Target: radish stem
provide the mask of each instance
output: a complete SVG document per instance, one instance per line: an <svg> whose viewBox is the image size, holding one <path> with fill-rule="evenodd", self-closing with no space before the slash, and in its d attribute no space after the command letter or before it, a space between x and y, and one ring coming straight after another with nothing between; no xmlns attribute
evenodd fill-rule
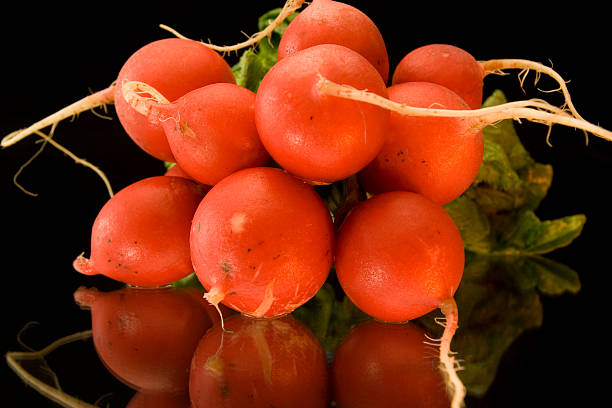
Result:
<svg viewBox="0 0 612 408"><path fill-rule="evenodd" d="M447 384L451 400L451 408L458 408L462 406L466 393L466 389L461 380L457 374L457 363L450 348L451 341L458 327L458 311L456 302L452 297L443 302L440 308L445 318L445 322L443 323L444 329L440 342L440 363L447 377Z"/></svg>
<svg viewBox="0 0 612 408"><path fill-rule="evenodd" d="M506 103L492 107L470 110L454 110L423 108L414 107L392 101L377 94L363 90L359 90L345 85L341 85L325 78L320 78L316 85L320 94L327 95L369 103L403 115L412 116L447 117L474 118L474 127L483 128L488 125L506 119L513 119L519 121L523 119L534 122L549 125L558 124L582 130L612 142L612 132L584 120L576 118L557 108L540 100L530 100Z"/></svg>
<svg viewBox="0 0 612 408"><path fill-rule="evenodd" d="M226 52L237 51L244 48L252 46L264 38L270 36L275 29L281 25L284 20L300 8L305 1L306 0L287 0L278 16L263 30L249 37L249 39L237 44L229 46L218 46L208 43L202 42L204 45L218 52ZM160 24L160 28L170 32L180 39L190 39L178 33L175 29L163 24Z"/></svg>

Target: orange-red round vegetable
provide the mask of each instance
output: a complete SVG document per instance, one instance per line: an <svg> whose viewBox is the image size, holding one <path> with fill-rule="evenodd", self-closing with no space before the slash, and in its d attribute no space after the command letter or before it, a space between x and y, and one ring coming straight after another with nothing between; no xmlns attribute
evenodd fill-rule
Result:
<svg viewBox="0 0 612 408"><path fill-rule="evenodd" d="M114 98L116 111L121 124L136 144L149 154L161 160L175 162L163 130L158 123L152 122L132 108L125 100L122 95L122 84L126 81L140 81L151 85L164 95L168 100L173 101L190 91L212 83L221 82L236 83L230 66L219 54L199 42L185 39L172 38L153 41L139 49L125 62L118 75Z"/></svg>
<svg viewBox="0 0 612 408"><path fill-rule="evenodd" d="M354 327L342 341L335 351L331 374L334 400L337 408L447 408L451 405L446 392L444 377L438 366L437 361L432 355L432 347L426 343L430 341L422 328L413 323L397 324L384 323L376 320L370 320Z"/></svg>
<svg viewBox="0 0 612 408"><path fill-rule="evenodd" d="M334 234L330 213L323 201L311 185L299 180L279 169L262 167L242 170L227 177L213 187L202 201L194 216L191 228L191 257L198 279L209 292L208 299L214 304L221 302L234 310L257 317L272 317L291 312L314 296L326 280L332 263Z"/></svg>
<svg viewBox="0 0 612 408"><path fill-rule="evenodd" d="M87 275L101 274L118 281L135 286L159 286L168 284L184 277L193 272L190 255L189 240L189 231L193 215L206 190L200 184L182 177L166 176L156 176L141 180L126 187L113 196L101 209L94 222L91 235L91 255L89 260L81 256L77 257L73 264L76 270Z"/></svg>
<svg viewBox="0 0 612 408"><path fill-rule="evenodd" d="M256 126L254 109L256 96L252 91L238 85L229 83L215 83L192 91L178 99L176 103L167 106L166 114L170 116L161 123L176 161L187 174L200 183L211 186L235 171L249 167L263 166L270 161L270 157L260 141Z"/></svg>
<svg viewBox="0 0 612 408"><path fill-rule="evenodd" d="M473 56L466 51L456 46L445 44L430 44L415 49L404 56L395 69L392 79L392 85L407 82L429 82L438 84L448 88L459 95L473 109L481 108L483 96L483 81L485 74L483 67Z"/></svg>
<svg viewBox="0 0 612 408"><path fill-rule="evenodd" d="M153 289L135 288L129 287L108 292L80 287L74 294L75 301L81 306L91 310L92 335L96 352L103 363L115 377L133 389L146 393L186 393L188 389L188 373L193 353L201 337L218 319L215 311L209 306L210 311L185 290L174 289L170 287Z"/></svg>
<svg viewBox="0 0 612 408"><path fill-rule="evenodd" d="M293 407L298 408L328 408L329 398L328 368L324 351L317 339L309 329L290 315L272 319L255 319L240 315L235 315L225 320L227 333L218 326L210 330L203 336L194 353L190 371L189 387L190 397L193 408Z"/></svg>
<svg viewBox="0 0 612 408"><path fill-rule="evenodd" d="M386 141L379 154L359 175L360 180L366 190L372 194L398 190L417 192L440 204L445 204L460 196L471 184L479 171L482 160L484 148L482 129L476 126L470 119L454 118L407 116L392 112ZM443 109L469 109L466 103L455 93L440 85L424 82L407 82L389 87L389 100L417 107L429 107Z"/></svg>
<svg viewBox="0 0 612 408"><path fill-rule="evenodd" d="M398 322L412 320L440 307L444 301L452 298L461 281L464 265L464 247L458 228L442 206L416 193L399 191L380 194L362 202L349 213L339 229L336 245L335 266L339 281L347 296L364 312L383 321Z"/></svg>
<svg viewBox="0 0 612 408"><path fill-rule="evenodd" d="M341 45L323 44L310 47L282 59L268 71L258 88L255 111L256 125L265 148L279 165L297 177L315 183L331 183L353 175L367 165L378 153L382 146L387 129L389 114L387 110L373 105L320 94L316 86L322 76L333 81L373 92L386 97L387 91L384 83L377 71L363 56Z"/></svg>
<svg viewBox="0 0 612 408"><path fill-rule="evenodd" d="M360 10L348 4L330 0L314 0L292 20L284 32L278 48L278 59L280 60L300 50L319 44L336 44L346 46L362 55L377 69L385 83L387 83L389 72L389 60L384 40L378 28L372 20Z"/></svg>

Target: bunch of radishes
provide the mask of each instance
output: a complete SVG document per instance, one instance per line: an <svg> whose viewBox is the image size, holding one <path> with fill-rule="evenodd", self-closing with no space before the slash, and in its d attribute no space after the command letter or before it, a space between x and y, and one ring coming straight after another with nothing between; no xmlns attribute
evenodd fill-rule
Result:
<svg viewBox="0 0 612 408"><path fill-rule="evenodd" d="M363 311L383 321L404 322L440 308L445 316L445 331L440 341L440 359L446 371L453 407L462 404L464 392L449 345L457 326L457 308L453 299L464 269L464 249L459 230L442 206L460 196L477 176L483 154L482 128L501 119L514 118L575 127L610 140L612 133L584 121L572 105L562 80L551 70L528 61L498 60L479 63L470 54L453 46L436 44L413 50L398 64L389 85L389 62L383 38L372 20L353 6L330 0L314 0L287 26L278 49L278 62L266 73L256 93L236 84L230 65L210 45L184 38L163 39L146 45L129 57L112 86L89 97L85 105L74 107L2 140L4 147L81 109L112 102L125 131L145 152L162 161L177 163L168 174L139 181L116 193L101 210L93 226L90 259L79 255L73 266L84 274L101 274L132 286L164 286L195 272L207 292L205 298L213 305L223 304L239 312L260 319L288 314L312 298L326 281L333 265L345 294ZM567 111L538 100L520 101L481 110L483 79L489 73L510 68L534 69L557 78L566 97ZM355 176L369 198L356 203L342 223L337 223L315 186L337 183ZM304 1L287 1L281 19L301 7Z"/></svg>

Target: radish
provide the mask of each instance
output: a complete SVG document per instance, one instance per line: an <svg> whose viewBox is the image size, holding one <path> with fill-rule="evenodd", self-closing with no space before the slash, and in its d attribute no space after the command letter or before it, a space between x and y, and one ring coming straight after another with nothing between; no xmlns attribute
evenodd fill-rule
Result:
<svg viewBox="0 0 612 408"><path fill-rule="evenodd" d="M344 220L337 234L335 264L338 280L345 293L358 308L373 317L386 322L403 322L417 318L439 308L445 317L443 334L439 343L440 361L446 373L453 407L458 407L464 399L465 388L456 374L456 362L450 350L450 344L458 325L458 310L453 297L461 281L465 262L463 242L458 228L442 206L416 193L397 191L377 195L357 205Z"/></svg>
<svg viewBox="0 0 612 408"><path fill-rule="evenodd" d="M211 329L202 337L193 354L189 379L189 394L193 408L224 407L269 407L324 408L329 406L328 366L323 348L315 336L306 326L290 315L272 319L255 319L240 315L235 315L226 319L227 328L232 330L230 335L218 326Z"/></svg>
<svg viewBox="0 0 612 408"><path fill-rule="evenodd" d="M387 97L387 90L379 73L363 56L344 46L332 44L323 44L307 48L282 59L264 76L257 93L255 109L256 125L263 145L277 163L294 176L315 184L328 184L352 176L374 159L382 147L389 120L389 112L371 104L347 101L321 94L316 87L321 75L354 87L365 88L383 97Z"/></svg>
<svg viewBox="0 0 612 408"><path fill-rule="evenodd" d="M120 98L121 87L115 86L129 80L145 82L155 87L172 101L190 91L212 83L221 82L235 83L235 79L228 63L217 53L197 41L183 39L172 38L154 41L142 47L129 57L121 69L115 82L110 86L70 105L25 129L11 133L2 139L2 148L16 143L31 134L48 126L54 125L60 121L96 107L114 102L116 111L121 123L130 137L146 152L152 156L165 161L174 161L164 133L159 125L150 123Z"/></svg>
<svg viewBox="0 0 612 408"><path fill-rule="evenodd" d="M459 118L412 117L391 112L388 135L381 152L369 165L360 172L359 179L365 190L372 195L388 191L405 190L419 193L440 204L444 205L459 197L472 183L478 173L482 161L484 146L482 129L473 128L470 122ZM426 108L432 106L448 109L470 109L463 99L449 89L437 84L425 82L407 82L392 86L388 90L389 99L395 102L417 107Z"/></svg>
<svg viewBox="0 0 612 408"><path fill-rule="evenodd" d="M144 392L169 393L186 393L188 385L188 371L194 351L203 334L219 320L213 308L200 303L185 289L175 289L170 287L154 289L147 289L128 287L108 292L101 292L94 288L79 287L74 294L75 301L80 307L91 310L91 323L93 342L99 358L114 376L133 389Z"/></svg>
<svg viewBox="0 0 612 408"><path fill-rule="evenodd" d="M431 354L430 338L422 328L413 323L397 324L384 323L376 320L369 320L354 327L343 339L335 351L331 370L332 388L336 408L398 408L403 407L426 408L447 408L450 402L444 388L444 379Z"/></svg>
<svg viewBox="0 0 612 408"><path fill-rule="evenodd" d="M237 171L216 184L205 196L194 215L191 228L191 257L197 277L208 292L205 297L213 305L223 304L242 313L257 317L273 317L291 312L314 296L325 282L332 264L334 233L331 216L321 197L317 194L312 186L276 168L261 167Z"/></svg>
<svg viewBox="0 0 612 408"><path fill-rule="evenodd" d="M278 50L278 61L300 50L316 45L329 43L346 46L364 56L379 72L385 83L387 83L389 74L389 58L384 40L380 32L372 20L360 10L347 4L330 0L314 0L288 25L281 39Z"/></svg>
<svg viewBox="0 0 612 408"><path fill-rule="evenodd" d="M485 61L478 61L468 52L458 47L447 44L428 44L415 49L405 55L396 67L392 80L392 84L396 84L410 81L423 81L436 83L444 86L452 90L462 97L473 110L481 107L483 95L483 79L490 74L503 74L504 69L521 69L521 84L529 70L548 75L556 81L565 98L568 109L577 118L582 119L573 105L566 83L560 75L552 69L537 62L521 59L496 59Z"/></svg>
<svg viewBox="0 0 612 408"><path fill-rule="evenodd" d="M187 93L181 97L174 103L170 103L167 98L149 84L135 81L122 83L122 100L154 124L162 127L174 158L181 168L195 180L206 185L213 185L233 172L244 168L262 166L269 163L270 157L260 141L255 122L255 93L236 84L226 83L211 84Z"/></svg>
<svg viewBox="0 0 612 408"><path fill-rule="evenodd" d="M144 179L125 187L107 201L98 214L92 227L91 240L91 256L89 260L80 254L72 264L77 271L87 275L101 274L115 280L135 286L160 286L169 284L193 272L190 256L189 239L190 224L196 209L205 193L204 188L197 183L181 177L165 176L157 176Z"/></svg>

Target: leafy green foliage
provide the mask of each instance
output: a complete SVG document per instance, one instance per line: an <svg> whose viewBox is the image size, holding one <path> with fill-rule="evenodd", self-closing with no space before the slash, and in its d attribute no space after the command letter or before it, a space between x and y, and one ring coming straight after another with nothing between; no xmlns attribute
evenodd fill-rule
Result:
<svg viewBox="0 0 612 408"><path fill-rule="evenodd" d="M583 214L572 215L558 219L543 221L538 218L534 212L546 195L551 184L553 172L551 165L536 163L521 143L511 120L505 120L483 129L484 139L484 152L483 161L479 173L471 186L461 197L444 206L460 229L466 250L484 254L501 255L520 254L524 255L543 254L570 244L581 232L587 219ZM502 92L497 89L484 103L484 107L505 103L506 99Z"/></svg>
<svg viewBox="0 0 612 408"><path fill-rule="evenodd" d="M280 26L275 29L270 37L266 40L259 41L255 47L250 48L243 52L238 63L232 67L238 85L245 87L256 93L260 83L264 76L268 71L277 61L278 46L282 35L287 26L298 13L294 13L285 20ZM273 22L275 18L279 15L281 9L277 8L266 13L259 18L258 27L260 31Z"/></svg>

